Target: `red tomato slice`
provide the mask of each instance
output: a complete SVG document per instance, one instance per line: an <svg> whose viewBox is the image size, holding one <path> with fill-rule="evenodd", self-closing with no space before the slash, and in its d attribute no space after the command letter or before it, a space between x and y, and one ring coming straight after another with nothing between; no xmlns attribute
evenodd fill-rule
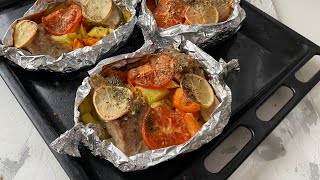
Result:
<svg viewBox="0 0 320 180"><path fill-rule="evenodd" d="M159 3L159 4L155 10L154 11L155 20L156 20L158 26L162 28L168 28L175 25L179 24L183 24L185 21L185 14L188 7L188 6L181 2L177 0L160 0Z"/></svg>
<svg viewBox="0 0 320 180"><path fill-rule="evenodd" d="M72 32L80 25L82 18L82 11L80 6L73 4L71 5L65 9L60 9L42 18L42 24L46 31L50 34L59 36L62 35Z"/></svg>
<svg viewBox="0 0 320 180"><path fill-rule="evenodd" d="M155 108L150 108L149 111L143 121L142 126L142 134L143 140L146 146L150 149L157 149L174 145L178 145L185 142L191 138L188 128L184 120L182 115L161 105L160 105Z"/></svg>
<svg viewBox="0 0 320 180"><path fill-rule="evenodd" d="M128 83L133 84L131 85L136 85L147 88L151 88L156 89L165 88L170 82L173 78L173 76L175 72L175 68L178 62L176 58L170 55L164 53L161 53L157 54L150 55L146 58L150 58L149 62L139 67L132 69L128 72Z"/></svg>

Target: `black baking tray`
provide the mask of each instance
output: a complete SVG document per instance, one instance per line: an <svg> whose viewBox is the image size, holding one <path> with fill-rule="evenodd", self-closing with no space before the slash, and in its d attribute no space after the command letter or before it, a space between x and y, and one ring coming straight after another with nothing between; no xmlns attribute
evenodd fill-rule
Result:
<svg viewBox="0 0 320 180"><path fill-rule="evenodd" d="M262 141L319 81L320 73L318 72L306 83L298 81L294 76L295 72L299 69L312 57L320 54L320 48L313 43L243 0L242 5L248 15L239 32L229 39L219 45L208 47L204 50L217 59L222 58L228 61L234 58L239 59L241 71L232 73L225 78L233 93L232 114L230 121L220 136L194 152L181 155L174 159L144 170L126 173L120 171L107 161L94 157L85 147L80 147L82 158L75 158L53 152L58 161L72 180L105 179L198 179L225 179L230 176ZM43 72L45 71L32 72L24 70L1 57L0 64L0 74L7 84L47 144L49 144L62 133L69 129L73 126L73 111L75 92L90 68L86 68L79 71L67 74ZM240 152L218 173L209 173L204 166L204 158L237 128L241 126L248 128L252 134L252 138ZM257 108L281 86L287 86L293 90L294 95L288 103L268 122L259 120L255 113ZM22 15L31 5L31 1L23 1L0 12L1 38L9 24ZM143 44L142 32L136 27L127 44L116 53L119 54L136 50Z"/></svg>

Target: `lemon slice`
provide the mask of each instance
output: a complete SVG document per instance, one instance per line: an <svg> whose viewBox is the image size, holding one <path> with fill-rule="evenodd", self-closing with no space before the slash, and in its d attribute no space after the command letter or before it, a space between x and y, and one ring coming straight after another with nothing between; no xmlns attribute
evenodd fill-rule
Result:
<svg viewBox="0 0 320 180"><path fill-rule="evenodd" d="M208 108L214 103L215 99L215 95L213 90L211 86L208 82L207 80L200 76L193 74L185 74L181 82L181 85L182 89L188 92L192 91L191 92L192 94L195 98L204 108Z"/></svg>
<svg viewBox="0 0 320 180"><path fill-rule="evenodd" d="M100 87L94 91L93 96L93 104L100 119L101 120L106 122L117 119L125 114L129 111L131 101L133 94L128 88L116 86L102 86Z"/></svg>
<svg viewBox="0 0 320 180"><path fill-rule="evenodd" d="M185 17L186 17L186 23L189 24L202 24L217 23L219 19L219 14L216 7L210 4L207 4L199 2L200 3L195 3L193 4L187 9Z"/></svg>
<svg viewBox="0 0 320 180"><path fill-rule="evenodd" d="M21 48L25 47L27 43L31 41L32 38L36 35L37 31L38 30L37 25L35 22L28 20L23 20L21 21L20 21L16 24L14 34L14 46L17 48Z"/></svg>
<svg viewBox="0 0 320 180"><path fill-rule="evenodd" d="M214 0L212 1L213 3L216 7L219 14L219 22L222 22L228 19L233 10L233 5L232 0Z"/></svg>

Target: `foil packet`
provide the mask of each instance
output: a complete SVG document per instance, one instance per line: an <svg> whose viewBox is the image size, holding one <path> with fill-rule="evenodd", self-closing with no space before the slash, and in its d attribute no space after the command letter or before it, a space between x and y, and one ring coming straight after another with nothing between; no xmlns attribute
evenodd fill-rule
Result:
<svg viewBox="0 0 320 180"><path fill-rule="evenodd" d="M74 112L74 118L75 126L63 134L51 143L50 147L60 153L68 154L76 157L80 157L80 153L78 149L78 144L83 144L91 150L92 154L101 158L109 161L120 170L124 172L142 170L173 158L180 154L189 152L197 149L219 135L227 124L231 114L231 107L232 97L230 88L225 83L223 79L226 74L232 71L239 69L239 65L238 60L232 60L227 63L223 60L217 61L190 41L168 41L166 42L159 38L159 43L156 44L148 40L137 52L120 55L106 59L100 62L96 67L89 71L90 77L85 78L76 93ZM110 142L105 140L101 141L98 136L99 134L100 125L89 124L85 125L80 121L80 114L78 107L90 92L91 88L89 83L89 79L100 72L104 66L112 63L112 66L121 67L134 62L141 56L170 48L175 48L186 54L190 55L199 62L208 76L208 81L214 88L216 95L220 102L215 111L211 114L209 119L195 135L186 142L182 144L154 150L150 150L131 156L126 155ZM169 47L168 43L173 43L173 46Z"/></svg>
<svg viewBox="0 0 320 180"><path fill-rule="evenodd" d="M155 34L159 34L162 37L169 37L173 38L179 36L184 40L188 40L199 46L203 48L210 45L214 45L220 42L225 40L235 34L239 30L246 15L245 11L241 8L240 4L240 0L233 0L233 9L232 13L226 21L221 22L217 23L205 24L197 24L187 25L181 24L177 25L167 28L159 28L153 14L148 8L146 4L146 0L142 0L141 5L141 12L138 18L138 24L149 38L150 40Z"/></svg>
<svg viewBox="0 0 320 180"><path fill-rule="evenodd" d="M132 33L137 20L135 7L137 6L138 1L122 0L113 0L116 5L123 7L131 13L131 17L129 21L115 29L114 31L103 38L93 46L87 46L67 53L63 53L60 57L56 58L48 55L33 55L28 51L14 47L13 44L14 25L20 20L29 19L35 14L45 10L50 4L60 2L80 2L83 0L38 0L24 15L22 18L18 19L11 24L3 38L2 43L0 46L0 55L10 60L16 64L27 70L43 70L66 73L75 71L81 68L93 65L99 60L110 55L124 45Z"/></svg>

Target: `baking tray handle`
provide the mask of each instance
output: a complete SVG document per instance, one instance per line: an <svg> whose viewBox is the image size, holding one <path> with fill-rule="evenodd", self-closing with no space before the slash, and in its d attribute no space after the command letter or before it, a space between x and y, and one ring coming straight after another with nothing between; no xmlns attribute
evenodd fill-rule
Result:
<svg viewBox="0 0 320 180"><path fill-rule="evenodd" d="M223 179L227 179L242 163L256 148L265 138L271 132L265 131L260 128L266 128L266 126L271 126L276 127L297 104L297 102L300 102L305 96L320 80L320 71L318 71L307 83L303 83L299 81L292 75L287 78L282 85L292 88L294 91L294 95L284 107L268 122L262 121L255 115L255 112L258 107L252 108L250 112L243 118L256 117L247 122L249 123L241 124L251 130L252 134L252 138L240 152L217 174L210 174L210 179L218 175ZM258 131L260 133L254 133Z"/></svg>
<svg viewBox="0 0 320 180"><path fill-rule="evenodd" d="M316 53L310 53L304 58L305 60L298 66L291 70L287 77L274 88L266 94L242 116L233 124L229 128L225 128L225 130L222 135L218 136L213 142L209 143L209 148L204 146L205 150L204 156L203 156L197 160L187 168L179 175L177 179L227 179L246 159L258 146L287 115L291 111L311 90L320 80L320 70L307 82L301 82L296 79L294 75L296 71L300 69L304 64L308 60L315 55L320 55L320 48L317 49ZM252 138L235 156L227 165L225 165L221 171L217 173L211 173L205 168L204 161L208 154L210 154L214 149L216 147L233 132L239 127L241 126L249 129L252 134ZM292 89L294 93L294 95L270 121L263 121L258 118L256 114L256 111L260 106L262 104L278 90L282 86L286 86Z"/></svg>

